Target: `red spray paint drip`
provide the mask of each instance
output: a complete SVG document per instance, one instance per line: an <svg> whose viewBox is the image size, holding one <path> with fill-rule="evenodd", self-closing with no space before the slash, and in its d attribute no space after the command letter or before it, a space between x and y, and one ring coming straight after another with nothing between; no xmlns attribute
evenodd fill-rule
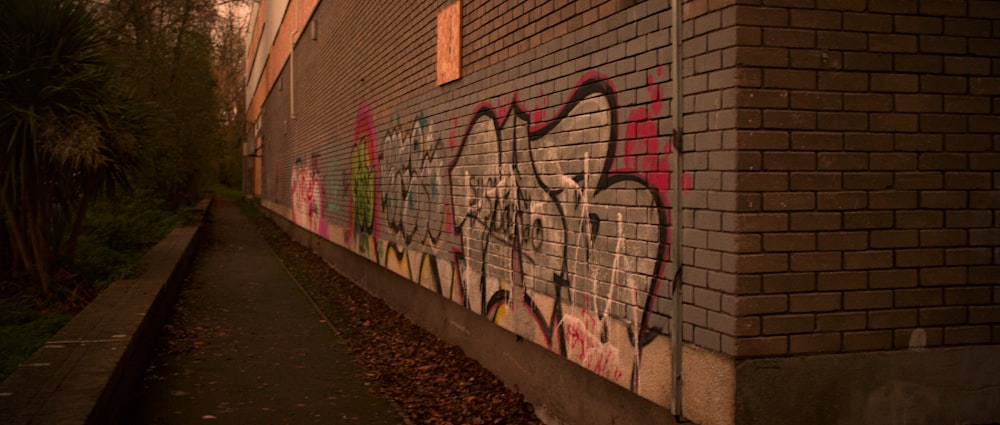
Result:
<svg viewBox="0 0 1000 425"><path fill-rule="evenodd" d="M539 124L546 120L546 112L544 108L547 106L547 96L543 91L542 93L541 110L539 105L535 104L537 105L533 108L532 120L535 125Z"/></svg>
<svg viewBox="0 0 1000 425"><path fill-rule="evenodd" d="M660 138L655 119L662 111L664 102L661 87L653 82L653 76L647 76L647 90L651 100L649 104L635 108L629 111L626 121L625 136L619 165L614 172L637 174L645 178L651 187L655 187L664 205L669 205L667 194L670 186L670 168L669 164L670 144L668 140L661 145Z"/></svg>

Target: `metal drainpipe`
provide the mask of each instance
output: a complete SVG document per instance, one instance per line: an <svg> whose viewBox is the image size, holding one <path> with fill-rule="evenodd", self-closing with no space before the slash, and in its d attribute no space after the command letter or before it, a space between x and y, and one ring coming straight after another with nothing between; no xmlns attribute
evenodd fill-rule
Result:
<svg viewBox="0 0 1000 425"><path fill-rule="evenodd" d="M683 416L682 403L682 376L681 372L683 343L683 295L682 291L683 283L682 268L683 254L683 177L684 173L683 162L683 98L682 61L683 56L682 41L683 33L682 0L671 0L671 8L673 13L672 32L672 45L673 63L671 67L671 78L673 82L673 98L671 102L671 113L674 124L672 143L674 164L671 179L673 183L670 194L672 237L670 248L670 260L674 267L672 298L673 320L671 332L671 373L672 377L671 408L675 417L679 419Z"/></svg>
<svg viewBox="0 0 1000 425"><path fill-rule="evenodd" d="M289 79L290 91L290 118L294 120L295 118L296 120L294 95L295 91L294 76L295 75L294 68L294 52L296 41L296 37L299 31L299 18L297 0L289 0L289 7L295 7L295 24L294 29L290 37L289 67L290 75Z"/></svg>

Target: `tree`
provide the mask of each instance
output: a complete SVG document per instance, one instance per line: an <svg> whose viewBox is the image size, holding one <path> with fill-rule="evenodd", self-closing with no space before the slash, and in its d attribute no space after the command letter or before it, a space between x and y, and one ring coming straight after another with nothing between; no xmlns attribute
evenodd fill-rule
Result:
<svg viewBox="0 0 1000 425"><path fill-rule="evenodd" d="M246 5L237 1L231 1L221 5L213 36L215 43L214 73L218 84L217 93L220 111L219 116L219 134L216 149L212 156L216 161L214 172L218 175L221 182L230 187L240 187L242 176L242 147L246 134L246 117L245 98L246 88L245 61L246 49L244 37L246 16L236 11L245 10Z"/></svg>
<svg viewBox="0 0 1000 425"><path fill-rule="evenodd" d="M0 136L3 140L0 162L0 210L3 226L0 252L10 255L11 262L0 264L0 278L26 276L46 296L51 296L56 275L72 258L89 203L101 190L112 190L126 183L126 176L136 157L136 135L140 120L117 71L108 47L106 28L84 1L76 0L4 0L0 5Z"/></svg>
<svg viewBox="0 0 1000 425"><path fill-rule="evenodd" d="M132 178L137 187L166 199L174 207L198 198L202 184L215 177L213 146L218 145L221 107L217 91L218 83L213 70L215 65L212 32L219 16L213 0L110 0L101 8L116 36L115 47L132 71L128 75L139 96L154 108L149 133L139 141L142 166Z"/></svg>

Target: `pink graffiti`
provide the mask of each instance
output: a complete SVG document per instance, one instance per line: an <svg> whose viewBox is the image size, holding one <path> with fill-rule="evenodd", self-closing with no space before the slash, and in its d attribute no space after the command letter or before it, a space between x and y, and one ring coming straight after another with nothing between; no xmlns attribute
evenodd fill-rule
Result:
<svg viewBox="0 0 1000 425"><path fill-rule="evenodd" d="M601 334L606 332L605 324L585 309L580 318L564 314L562 321L566 345L567 355L595 373L614 380L620 379L624 374L619 365L619 350L610 343L602 340Z"/></svg>
<svg viewBox="0 0 1000 425"><path fill-rule="evenodd" d="M313 157L308 164L301 160L296 161L292 171L291 186L292 208L292 221L323 237L328 239L328 233L325 219L322 214L323 198L323 188L322 179L317 170L317 158Z"/></svg>

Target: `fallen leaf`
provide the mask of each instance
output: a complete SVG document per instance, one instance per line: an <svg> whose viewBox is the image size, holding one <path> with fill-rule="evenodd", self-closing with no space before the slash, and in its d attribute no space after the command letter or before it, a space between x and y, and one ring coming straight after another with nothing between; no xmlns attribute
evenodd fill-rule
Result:
<svg viewBox="0 0 1000 425"><path fill-rule="evenodd" d="M391 400L409 417L408 423L441 425L448 424L540 424L531 406L480 365L466 357L461 349L446 343L413 324L408 319L333 270L319 257L306 248L290 240L287 235L264 217L254 220L259 232L290 269L295 270L310 296L322 307L331 323L345 339L348 351L362 368L360 375L363 385L372 392ZM355 394L337 393L340 398L355 398ZM346 421L360 419L337 414ZM337 399L328 395L327 400Z"/></svg>

